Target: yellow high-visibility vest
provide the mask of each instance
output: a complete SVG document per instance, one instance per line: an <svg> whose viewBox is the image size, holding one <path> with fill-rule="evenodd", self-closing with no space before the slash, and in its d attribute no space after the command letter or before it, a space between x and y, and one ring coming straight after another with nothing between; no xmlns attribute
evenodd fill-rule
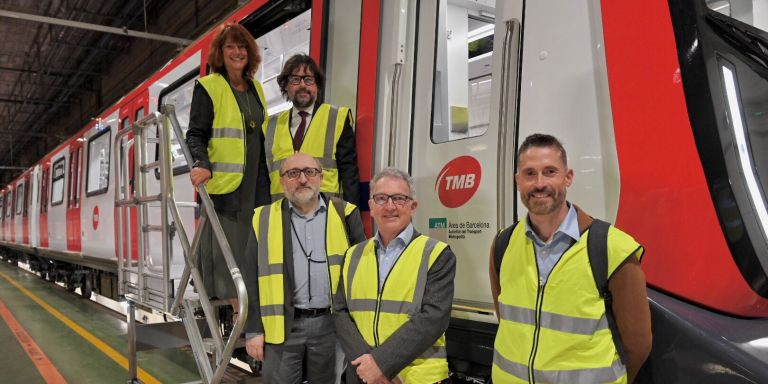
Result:
<svg viewBox="0 0 768 384"><path fill-rule="evenodd" d="M336 150L347 116L351 116L348 108L327 104L321 104L316 110L307 129L299 152L307 154L319 160L323 168L324 177L320 190L330 196L341 196L341 187L336 159ZM273 201L283 197L284 192L280 180L280 169L283 161L295 153L290 128L291 109L289 109L269 118L268 123L263 126L264 132L266 161L270 177L270 190Z"/></svg>
<svg viewBox="0 0 768 384"><path fill-rule="evenodd" d="M262 322L264 327L265 339L266 343L280 344L285 341L285 306L283 228L282 205L288 203L283 198L269 205L255 208L252 223L253 228L258 244L258 274L259 300ZM330 283L331 301L337 290L341 268L344 262L345 253L350 245L347 238L345 220L357 207L353 204L339 200L335 202L329 199L327 211L326 234L326 257ZM339 202L342 204L341 210L345 217L340 216L333 205Z"/></svg>
<svg viewBox="0 0 768 384"><path fill-rule="evenodd" d="M205 186L209 194L224 194L233 192L238 188L242 180L245 168L246 148L244 118L240 110L234 94L226 78L220 74L213 73L198 80L213 101L214 117L212 124L212 134L209 140L207 150L212 169L212 177ZM263 111L265 126L267 121L266 102L261 84L255 80L251 79L259 98Z"/></svg>
<svg viewBox="0 0 768 384"><path fill-rule="evenodd" d="M500 266L500 280L501 292L498 298L500 322L495 342L492 375L493 383L627 383L626 367L621 360L607 321L605 303L598 292L589 262L587 243L588 229L560 258L545 283L540 283L533 242L525 233L526 225L517 225L512 233ZM643 248L630 236L611 225L607 238L608 276L628 257L642 258Z"/></svg>
<svg viewBox="0 0 768 384"><path fill-rule="evenodd" d="M420 234L413 239L396 261L379 293L378 263L373 238L354 246L348 250L343 270L343 280L345 284L345 295L349 312L359 331L369 346L376 347L385 341L414 314L420 312L429 269L443 250L447 247L447 244ZM398 374L407 383L436 383L449 377L445 338L443 333L433 345Z"/></svg>

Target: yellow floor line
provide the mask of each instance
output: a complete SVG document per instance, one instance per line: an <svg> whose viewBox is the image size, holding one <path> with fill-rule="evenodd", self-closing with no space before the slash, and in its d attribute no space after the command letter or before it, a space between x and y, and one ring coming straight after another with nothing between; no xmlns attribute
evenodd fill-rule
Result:
<svg viewBox="0 0 768 384"><path fill-rule="evenodd" d="M128 362L127 358L101 340L57 310L40 298L11 278L11 277L0 271L0 275L48 312L66 325L79 335L95 346L106 355L125 369L128 370ZM160 381L139 367L138 372L139 380L146 384L160 384Z"/></svg>

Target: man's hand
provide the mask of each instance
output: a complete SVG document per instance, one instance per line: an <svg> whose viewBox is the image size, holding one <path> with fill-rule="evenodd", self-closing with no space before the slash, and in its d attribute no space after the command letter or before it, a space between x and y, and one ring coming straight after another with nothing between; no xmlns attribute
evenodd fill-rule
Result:
<svg viewBox="0 0 768 384"><path fill-rule="evenodd" d="M250 338L246 339L245 345L247 353L257 361L264 361L264 335L260 335Z"/></svg>
<svg viewBox="0 0 768 384"><path fill-rule="evenodd" d="M204 184L212 178L212 174L210 170L205 168L200 167L196 167L191 169L190 174L191 181L194 187L197 188L199 184Z"/></svg>
<svg viewBox="0 0 768 384"><path fill-rule="evenodd" d="M371 354L365 354L350 362L351 364L357 367L356 372L363 382L369 384L387 384L392 383L384 375L375 361Z"/></svg>

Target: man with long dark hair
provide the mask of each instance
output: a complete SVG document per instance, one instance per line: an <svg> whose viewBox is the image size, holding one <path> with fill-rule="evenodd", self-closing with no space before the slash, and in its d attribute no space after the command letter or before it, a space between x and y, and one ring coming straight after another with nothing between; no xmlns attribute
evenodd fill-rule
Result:
<svg viewBox="0 0 768 384"><path fill-rule="evenodd" d="M340 197L354 204L359 204L359 172L357 166L356 145L353 127L353 119L349 108L319 102L320 95L325 85L324 73L310 56L298 53L287 60L277 81L284 97L293 103L292 108L270 117L264 131L267 165L270 173L272 201L283 197L283 191L279 179L280 163L295 152L306 153L320 161L324 169L324 180L320 190L327 194Z"/></svg>

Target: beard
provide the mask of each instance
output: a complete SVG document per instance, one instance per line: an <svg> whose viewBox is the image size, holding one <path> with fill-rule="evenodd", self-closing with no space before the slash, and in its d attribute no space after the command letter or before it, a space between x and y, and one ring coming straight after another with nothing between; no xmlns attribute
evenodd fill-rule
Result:
<svg viewBox="0 0 768 384"><path fill-rule="evenodd" d="M530 213L537 215L547 215L555 212L562 207L565 202L565 191L560 191L550 188L540 188L532 191L526 194L521 196L523 203ZM532 195L536 194L540 194L545 192L548 196L541 198L537 198Z"/></svg>
<svg viewBox="0 0 768 384"><path fill-rule="evenodd" d="M293 203L299 205L305 205L310 203L317 199L319 195L319 190L310 185L306 185L297 187L292 193L286 193L286 197Z"/></svg>
<svg viewBox="0 0 768 384"><path fill-rule="evenodd" d="M314 104L315 100L312 96L308 91L302 89L297 91L292 98L292 102L294 107L301 108L306 108Z"/></svg>

